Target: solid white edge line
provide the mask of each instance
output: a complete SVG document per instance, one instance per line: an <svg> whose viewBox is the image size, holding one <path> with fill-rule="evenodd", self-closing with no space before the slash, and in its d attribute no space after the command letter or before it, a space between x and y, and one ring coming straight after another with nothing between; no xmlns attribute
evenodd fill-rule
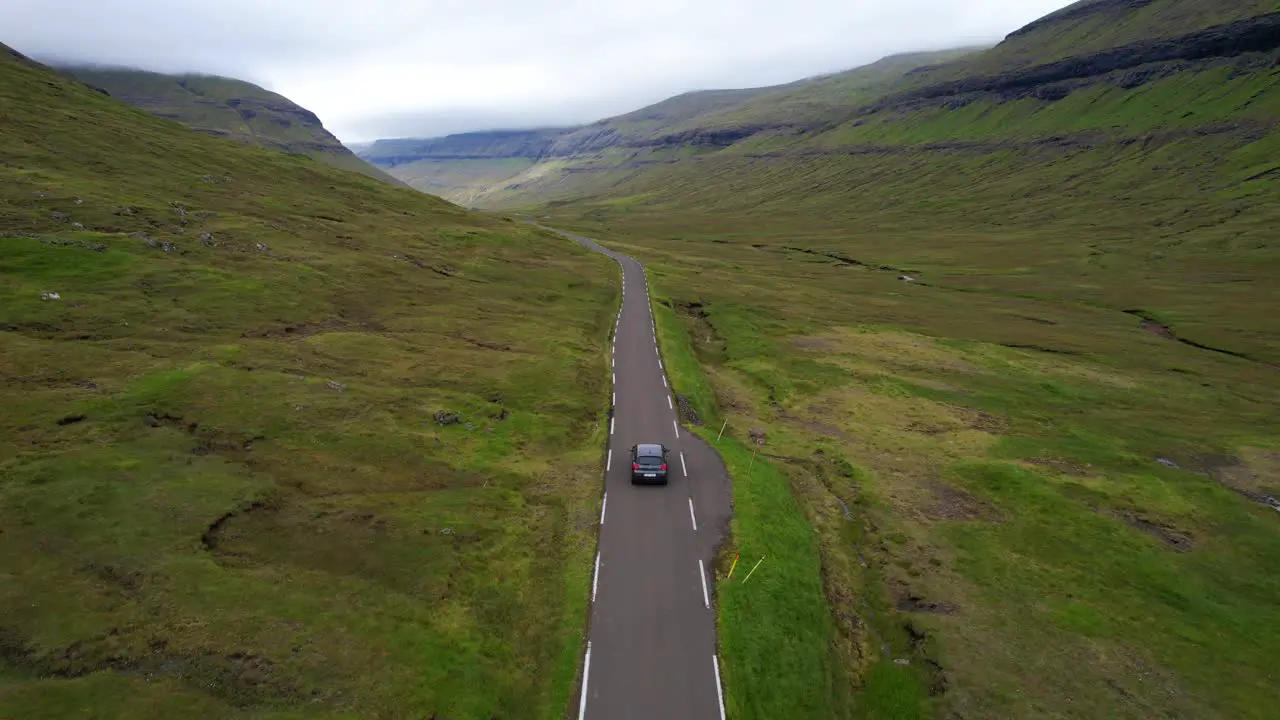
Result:
<svg viewBox="0 0 1280 720"><path fill-rule="evenodd" d="M692 526L694 531L697 532L696 518L694 513L694 509L691 497L688 500L689 507Z"/></svg>
<svg viewBox="0 0 1280 720"><path fill-rule="evenodd" d="M676 420L673 420L673 426L675 429L676 438L679 439L679 431L678 424Z"/></svg>
<svg viewBox="0 0 1280 720"><path fill-rule="evenodd" d="M595 574L591 575L591 602L595 602L595 588L600 586L600 551L595 551Z"/></svg>
<svg viewBox="0 0 1280 720"><path fill-rule="evenodd" d="M685 459L682 450L680 456L681 463L684 476L688 477L687 468L685 464Z"/></svg>
<svg viewBox="0 0 1280 720"><path fill-rule="evenodd" d="M702 560L698 559L699 566L699 570L704 599L704 605L706 609L709 609L709 599L707 590L705 569Z"/></svg>
<svg viewBox="0 0 1280 720"><path fill-rule="evenodd" d="M584 673L581 693L580 706L578 718L581 720L585 717L585 710L587 699L590 660L591 652L591 642L588 641L584 664ZM723 708L720 715L723 720ZM718 671L717 669L717 687L718 685Z"/></svg>
<svg viewBox="0 0 1280 720"><path fill-rule="evenodd" d="M719 706L720 720L725 720L725 714L719 667L718 662L718 657L713 654L713 663L716 680L716 687ZM588 643L588 658L589 660L590 643ZM585 692L585 679L584 681L584 694Z"/></svg>
<svg viewBox="0 0 1280 720"><path fill-rule="evenodd" d="M669 409L674 409L673 406L670 396L668 396L667 399L668 399Z"/></svg>

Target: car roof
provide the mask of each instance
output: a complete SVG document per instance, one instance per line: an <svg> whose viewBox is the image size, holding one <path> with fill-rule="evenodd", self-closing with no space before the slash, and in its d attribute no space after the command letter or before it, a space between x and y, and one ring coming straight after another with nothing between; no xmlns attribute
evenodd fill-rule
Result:
<svg viewBox="0 0 1280 720"><path fill-rule="evenodd" d="M637 455L654 456L661 456L663 452L662 446L658 444L649 444L641 443L636 446Z"/></svg>

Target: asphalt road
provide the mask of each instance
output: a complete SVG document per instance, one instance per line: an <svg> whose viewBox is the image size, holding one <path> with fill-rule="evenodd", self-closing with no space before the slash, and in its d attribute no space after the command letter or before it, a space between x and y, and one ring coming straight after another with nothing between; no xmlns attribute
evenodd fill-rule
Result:
<svg viewBox="0 0 1280 720"><path fill-rule="evenodd" d="M585 237L555 231L619 262L623 270L623 301L612 350L614 396L598 554L592 592L592 607L578 716L595 720L711 720L724 717L719 661L716 652L713 556L729 519L731 494L728 476L718 455L698 437L680 430L675 401L658 351L643 266L633 258L609 251ZM630 479L630 447L638 443L660 443L669 447L669 485L633 486Z"/></svg>

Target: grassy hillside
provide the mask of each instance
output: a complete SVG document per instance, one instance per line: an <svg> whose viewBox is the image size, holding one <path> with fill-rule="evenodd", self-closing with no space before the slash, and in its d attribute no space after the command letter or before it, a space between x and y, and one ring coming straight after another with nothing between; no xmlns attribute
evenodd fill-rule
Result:
<svg viewBox="0 0 1280 720"><path fill-rule="evenodd" d="M497 207L578 196L632 177L649 167L715 151L752 136L788 136L827 127L840 118L853 101L875 98L909 71L922 65L947 62L977 51L969 49L895 55L855 70L802 80L780 86L747 89L699 91L683 94L637 111L576 128L464 133L441 138L381 140L359 151L361 157L419 189L472 207Z"/></svg>
<svg viewBox="0 0 1280 720"><path fill-rule="evenodd" d="M66 67L62 71L121 100L160 116L180 122L202 132L269 148L308 155L337 167L358 172L396 184L404 184L357 157L324 128L318 117L284 97L244 81L211 75L171 75L128 69L107 69L83 67Z"/></svg>
<svg viewBox="0 0 1280 720"><path fill-rule="evenodd" d="M567 705L580 652L596 518L608 377L604 351L618 300L608 261L561 239L311 160L202 135L114 100L0 48L0 396L0 718L243 718L560 717Z"/></svg>
<svg viewBox="0 0 1280 720"><path fill-rule="evenodd" d="M720 618L727 701L735 717L783 717L795 701L773 691L806 676L814 687L843 687L858 717L1269 717L1278 698L1272 660L1280 651L1280 584L1269 570L1280 558L1280 325L1269 308L1280 307L1280 252L1272 228L1280 227L1280 71L1275 14L1246 17L1246 5L1159 1L1102 2L1034 24L986 53L905 76L847 107L827 126L795 133L762 133L689 158L572 180L577 198L549 192L527 196L555 202L529 208L546 223L583 231L647 262L665 357L685 359L672 381L714 433L728 420L723 449L736 482L733 542L720 569ZM820 633L787 609L820 586L838 631L821 655L787 641ZM805 559L815 538L791 531L798 516L815 529L821 577L798 576L788 561ZM1106 45L1056 42L1100 21L1116 31ZM748 585L725 577L734 554L766 561Z"/></svg>

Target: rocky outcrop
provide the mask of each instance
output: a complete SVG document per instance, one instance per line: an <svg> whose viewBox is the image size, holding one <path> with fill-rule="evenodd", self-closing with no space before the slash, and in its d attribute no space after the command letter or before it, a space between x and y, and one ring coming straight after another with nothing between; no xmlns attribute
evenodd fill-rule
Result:
<svg viewBox="0 0 1280 720"><path fill-rule="evenodd" d="M1250 53L1265 53L1280 49L1280 13L1270 13L1245 20L1211 27L1179 37L1130 44L1098 53L1070 58L991 76L976 76L930 85L891 96L865 109L871 111L915 101L974 94L995 94L1005 98L1035 96L1050 100L1059 99L1071 91L1070 83L1142 67L1143 75L1130 77L1129 82L1161 74L1160 65L1177 62L1192 62L1234 57ZM1103 0L1103 3L1119 4L1141 2L1145 0ZM1078 8L1077 12L1095 8L1099 3ZM1056 89L1037 93L1037 89L1056 85ZM1039 22L1048 22L1052 15Z"/></svg>

